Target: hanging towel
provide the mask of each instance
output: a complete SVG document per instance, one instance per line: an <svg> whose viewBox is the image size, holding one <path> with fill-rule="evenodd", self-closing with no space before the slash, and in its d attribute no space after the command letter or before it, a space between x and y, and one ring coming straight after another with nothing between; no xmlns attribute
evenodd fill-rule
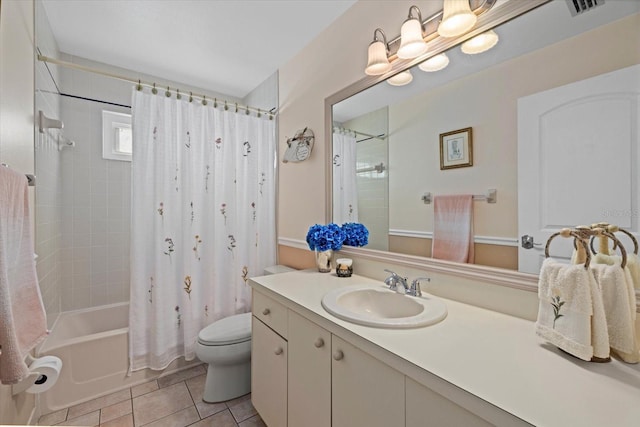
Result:
<svg viewBox="0 0 640 427"><path fill-rule="evenodd" d="M635 293L630 271L626 267L622 269L620 263L611 261L620 258L598 254L594 258L590 267L602 293L608 329L610 348L626 363L638 363L640 359L640 348L636 334L636 310Z"/></svg>
<svg viewBox="0 0 640 427"><path fill-rule="evenodd" d="M538 316L536 324L536 333L559 348L583 360L590 361L594 357L605 359L609 357L608 334L602 298L593 275L582 265L564 264L548 257L543 263L540 273L538 287L539 305Z"/></svg>
<svg viewBox="0 0 640 427"><path fill-rule="evenodd" d="M434 196L434 230L432 242L432 258L465 263L474 263L473 212L473 195L450 195L448 196Z"/></svg>
<svg viewBox="0 0 640 427"><path fill-rule="evenodd" d="M30 228L28 198L28 187L26 177L6 167L0 167L0 380L1 384L14 384L27 376L29 371L23 358L47 335L46 318L36 275L33 246L30 235Z"/></svg>

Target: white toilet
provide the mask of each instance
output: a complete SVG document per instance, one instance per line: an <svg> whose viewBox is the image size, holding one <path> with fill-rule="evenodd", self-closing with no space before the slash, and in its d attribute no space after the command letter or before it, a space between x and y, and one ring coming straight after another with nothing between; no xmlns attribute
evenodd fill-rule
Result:
<svg viewBox="0 0 640 427"><path fill-rule="evenodd" d="M199 332L196 348L196 355L202 361L208 364L208 368L203 396L204 401L210 403L226 401L249 393L251 389L251 313L244 313L224 318L212 323Z"/></svg>
<svg viewBox="0 0 640 427"><path fill-rule="evenodd" d="M251 391L251 313L243 313L224 318L214 322L200 331L196 347L196 354L199 360L208 364L208 368L203 397L204 402L212 403L226 401L247 394ZM294 270L288 267L277 265L265 269L265 275L281 273Z"/></svg>

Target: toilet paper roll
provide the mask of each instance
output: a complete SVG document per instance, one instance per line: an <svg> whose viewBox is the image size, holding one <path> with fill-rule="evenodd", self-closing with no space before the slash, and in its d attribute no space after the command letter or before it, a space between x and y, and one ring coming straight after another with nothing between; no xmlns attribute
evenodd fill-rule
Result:
<svg viewBox="0 0 640 427"><path fill-rule="evenodd" d="M30 372L35 372L40 375L35 379L33 384L26 389L26 393L40 393L49 389L57 382L62 366L62 362L58 357L52 356L45 356L41 358L36 358L32 364L29 367Z"/></svg>

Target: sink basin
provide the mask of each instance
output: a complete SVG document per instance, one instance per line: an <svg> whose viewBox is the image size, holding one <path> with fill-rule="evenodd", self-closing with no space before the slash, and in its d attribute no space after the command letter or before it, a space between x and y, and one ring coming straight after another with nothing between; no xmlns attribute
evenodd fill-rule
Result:
<svg viewBox="0 0 640 427"><path fill-rule="evenodd" d="M369 285L357 285L338 289L329 292L322 298L322 306L331 314L341 319L361 325L384 328L413 328L427 326L439 322L447 316L447 308L443 301L429 295L424 295L420 297L413 297L400 294L382 287L376 288Z"/></svg>

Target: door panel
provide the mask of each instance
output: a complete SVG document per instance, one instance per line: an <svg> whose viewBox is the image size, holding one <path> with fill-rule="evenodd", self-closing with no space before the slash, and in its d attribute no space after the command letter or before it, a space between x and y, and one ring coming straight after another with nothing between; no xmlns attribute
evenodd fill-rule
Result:
<svg viewBox="0 0 640 427"><path fill-rule="evenodd" d="M637 65L518 99L518 205L519 235L532 235L538 244L533 250L519 248L519 271L537 274L544 257L544 245L551 234L562 228L603 221L615 224L634 232L638 230L638 200L639 196L638 167L640 69ZM573 249L571 240L557 238L551 246L551 256L568 260Z"/></svg>

